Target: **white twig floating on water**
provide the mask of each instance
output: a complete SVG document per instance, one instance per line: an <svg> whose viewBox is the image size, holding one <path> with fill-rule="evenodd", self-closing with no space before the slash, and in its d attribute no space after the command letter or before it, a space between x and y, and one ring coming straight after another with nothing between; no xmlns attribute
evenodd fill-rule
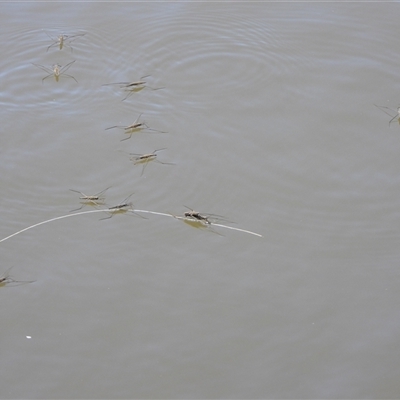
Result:
<svg viewBox="0 0 400 400"><path fill-rule="evenodd" d="M72 213L65 215L53 218L40 222L18 231L0 240L0 243L5 241L24 232L39 226L55 221L59 220L92 213L103 212L110 212L109 208L105 209L101 209ZM154 211L133 209L135 210L127 210L127 212L140 213L144 213L162 216L173 218L181 220L189 220L185 217L176 216L172 214L158 212ZM220 224L207 222L208 223L204 223L204 226L216 226L222 228L233 230L253 235L255 236L262 237L262 235L251 231Z"/></svg>

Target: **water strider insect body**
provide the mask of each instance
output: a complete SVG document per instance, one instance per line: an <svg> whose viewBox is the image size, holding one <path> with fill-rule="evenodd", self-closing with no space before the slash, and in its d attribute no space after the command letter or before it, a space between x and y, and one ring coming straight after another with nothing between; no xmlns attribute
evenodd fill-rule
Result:
<svg viewBox="0 0 400 400"><path fill-rule="evenodd" d="M228 220L224 217L220 215L207 213L201 213L190 208L191 207L183 206L190 210L184 213L184 217L187 218L203 222L210 225L214 223L214 221L216 222L221 221L233 223L233 222Z"/></svg>
<svg viewBox="0 0 400 400"><path fill-rule="evenodd" d="M123 203L113 206L109 207L109 210L120 210L128 208L130 208L134 205L133 204L132 202L126 203L128 202L123 202Z"/></svg>
<svg viewBox="0 0 400 400"><path fill-rule="evenodd" d="M152 153L142 154L128 153L136 157L131 157L131 159L135 165L139 164L143 164L141 175L142 177L145 168L150 161L155 161L162 164L173 165L175 165L173 163L163 162L157 159L157 154L155 154L159 151L166 150L166 148L161 148L163 149L158 149L153 151Z"/></svg>
<svg viewBox="0 0 400 400"><path fill-rule="evenodd" d="M218 232L211 228L215 224L208 219L215 215L213 214L202 214L186 206L184 206L190 210L185 212L183 217L171 215L174 217L181 220L187 224L188 224L193 227L198 228L206 228L212 232L219 235L223 236Z"/></svg>
<svg viewBox="0 0 400 400"><path fill-rule="evenodd" d="M207 224L211 224L211 223L208 219L208 217L201 215L199 212L192 210L184 213L184 216L187 218L193 219L207 223Z"/></svg>
<svg viewBox="0 0 400 400"><path fill-rule="evenodd" d="M69 42L70 43L78 37L84 36L86 34L85 33L73 35L58 35L56 39L52 37L46 32L45 31L46 35L55 42L48 46L46 52L52 47L54 46L58 46L61 51L64 46L64 45L70 47L72 53L73 50L71 46L67 43Z"/></svg>
<svg viewBox="0 0 400 400"><path fill-rule="evenodd" d="M112 129L115 128L120 128L126 130L124 131L136 130L134 129L144 128L148 128L148 126L144 123L146 122L139 122L139 120L142 114L140 114L136 120L130 125L126 126L114 126L106 128L106 130Z"/></svg>
<svg viewBox="0 0 400 400"><path fill-rule="evenodd" d="M143 81L143 79L150 76L151 75L148 75L141 77L140 80L131 82L119 82L104 84L101 86L118 85L122 85L119 87L124 88L131 88L140 86L144 86L146 83L146 81Z"/></svg>
<svg viewBox="0 0 400 400"><path fill-rule="evenodd" d="M215 214L205 213L201 213L190 208L191 207L183 206L190 210L185 212L184 212L183 216L178 216L171 214L170 215L175 218L181 220L186 223L194 227L199 228L206 228L212 232L222 236L220 233L211 228L215 226L249 233L258 236L263 236L253 232L249 231L238 228L234 228L229 226L220 224L219 221L224 221L228 222L233 223L233 222L226 219L222 216Z"/></svg>
<svg viewBox="0 0 400 400"><path fill-rule="evenodd" d="M147 82L142 80L144 79L150 76L151 75L148 75L141 77L139 81L125 82L116 83L122 85L121 88L136 88L141 86L145 86L146 83Z"/></svg>
<svg viewBox="0 0 400 400"><path fill-rule="evenodd" d="M65 73L69 68L76 60L74 60L64 66L62 66L58 64L54 64L51 69L48 68L42 65L37 64L33 63L32 64L48 73L48 75L43 78L42 79L42 84L45 79L46 79L51 76L55 76L54 77L57 83L58 82L60 77L63 76L71 78L77 83L79 82L72 76Z"/></svg>
<svg viewBox="0 0 400 400"><path fill-rule="evenodd" d="M135 193L132 193L125 199L120 203L114 206L108 207L108 208L110 215L109 217L101 218L100 220L108 219L112 217L114 214L119 213L123 213L129 211L130 211L134 214L139 216L142 218L146 219L146 218L138 214L133 211L133 204L132 202L128 202L129 198Z"/></svg>
<svg viewBox="0 0 400 400"><path fill-rule="evenodd" d="M71 212L80 210L81 209L86 205L90 205L99 206L103 204L104 204L105 197L103 195L111 186L93 195L87 195L82 192L77 190L71 189L69 190L80 194L81 194L81 198L80 196L79 199L83 200L82 205L81 207L73 210L71 210Z"/></svg>
<svg viewBox="0 0 400 400"><path fill-rule="evenodd" d="M137 132L141 130L148 130L160 133L167 133L167 132L156 130L151 128L143 121L144 122L139 122L140 116L141 118L142 112L137 118L131 125L125 126L112 126L105 129L106 130L117 128L122 129L124 129L125 133L130 135L128 137L120 140L122 141L130 139L132 137L133 133Z"/></svg>
<svg viewBox="0 0 400 400"><path fill-rule="evenodd" d="M157 88L153 88L149 86L146 85L146 81L142 80L148 77L152 75L148 75L141 77L139 81L126 82L118 82L114 83L104 84L101 86L116 85L120 85L120 88L125 88L128 92L127 96L121 101L123 101L130 97L133 93L138 92L145 88L147 88L153 90L159 90L165 88L163 87Z"/></svg>
<svg viewBox="0 0 400 400"><path fill-rule="evenodd" d="M154 153L157 151L165 150L163 149L158 149L160 150L155 150L153 153L145 154L139 156L134 158L134 163L135 165L140 163L142 162L146 162L151 161L151 160L156 158L158 156ZM135 154L133 153L129 153L133 155Z"/></svg>

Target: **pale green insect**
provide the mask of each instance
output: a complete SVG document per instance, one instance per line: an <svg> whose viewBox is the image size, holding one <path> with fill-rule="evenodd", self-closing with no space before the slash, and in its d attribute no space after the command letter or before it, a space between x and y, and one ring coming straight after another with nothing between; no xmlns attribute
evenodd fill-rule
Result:
<svg viewBox="0 0 400 400"><path fill-rule="evenodd" d="M77 190L71 189L69 190L80 194L82 196L78 198L83 201L81 202L82 206L79 208L72 210L71 211L71 212L80 210L86 205L90 205L99 206L104 204L105 198L103 195L110 187L107 188L99 192L94 195L87 195L82 192Z"/></svg>
<svg viewBox="0 0 400 400"><path fill-rule="evenodd" d="M45 66L33 63L32 64L48 73L48 75L43 78L42 79L42 84L45 79L46 79L51 76L55 76L54 77L57 83L58 82L60 77L63 76L70 78L72 78L77 83L79 82L72 76L65 73L69 68L76 60L74 60L64 66L62 66L58 64L54 64L51 69L46 67Z"/></svg>
<svg viewBox="0 0 400 400"><path fill-rule="evenodd" d="M146 123L147 122L139 122L139 120L142 114L140 114L135 121L131 124L127 126L112 126L105 129L106 130L117 128L122 129L124 129L125 133L129 135L129 137L120 140L123 141L131 138L133 134L142 130L148 130L160 133L167 133L167 132L156 130L149 127Z"/></svg>
<svg viewBox="0 0 400 400"><path fill-rule="evenodd" d="M163 89L164 87L157 88L153 88L149 86L146 85L147 82L142 79L146 79L145 78L150 76L151 75L147 75L142 77L137 81L127 82L118 82L114 83L104 84L102 86L116 85L120 85L120 88L122 88L129 92L128 93L124 99L122 101L126 100L129 97L133 94L138 92L144 89L145 88L147 88L154 91L157 90Z"/></svg>
<svg viewBox="0 0 400 400"><path fill-rule="evenodd" d="M61 51L65 45L66 46L70 48L72 53L73 50L69 43L70 43L77 38L85 35L85 33L73 35L58 35L56 39L52 37L46 32L45 32L48 37L55 42L48 46L46 52L52 47L54 46L58 46Z"/></svg>

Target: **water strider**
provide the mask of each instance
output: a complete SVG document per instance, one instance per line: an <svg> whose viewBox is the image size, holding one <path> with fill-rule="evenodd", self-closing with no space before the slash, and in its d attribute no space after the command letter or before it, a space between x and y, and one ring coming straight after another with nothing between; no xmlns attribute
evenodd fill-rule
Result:
<svg viewBox="0 0 400 400"><path fill-rule="evenodd" d="M220 223L216 223L220 221L232 222L227 220L222 216L215 214L205 213L201 213L190 208L190 207L185 206L189 211L184 212L183 216L178 216L173 214L169 214L176 219L181 220L187 224L193 227L198 228L206 228L210 231L221 236L224 236L211 227L216 226L245 232L261 236L261 235L249 231L245 231L241 229L219 224Z"/></svg>
<svg viewBox="0 0 400 400"><path fill-rule="evenodd" d="M55 77L56 82L58 82L60 77L63 76L71 78L77 83L79 82L72 76L65 73L69 68L76 60L74 60L64 66L62 66L58 64L54 64L51 69L48 68L42 65L31 63L35 66L43 70L49 74L43 78L42 79L42 84L45 79L46 79L51 76Z"/></svg>
<svg viewBox="0 0 400 400"><path fill-rule="evenodd" d="M81 202L82 206L79 208L69 211L72 212L77 211L82 209L85 205L92 205L96 206L96 207L104 204L105 198L103 195L111 186L93 195L87 195L80 191L72 189L68 189L71 191L81 194L81 197L78 198L84 201Z"/></svg>
<svg viewBox="0 0 400 400"><path fill-rule="evenodd" d="M85 35L85 33L73 35L58 35L56 39L52 37L46 32L45 32L48 37L55 42L48 46L46 52L52 47L54 46L58 46L60 51L61 50L62 50L64 46L70 47L71 51L72 52L73 51L72 46L70 46L70 43L77 38Z"/></svg>
<svg viewBox="0 0 400 400"><path fill-rule="evenodd" d="M145 88L147 88L151 90L159 90L165 88L163 87L157 88L153 88L149 86L146 85L147 81L142 80L152 75L148 75L141 77L138 81L126 82L120 82L104 84L102 86L116 85L120 85L120 88L122 88L129 92L128 93L127 95L122 101L126 100L129 97L133 94L138 92L144 89Z"/></svg>
<svg viewBox="0 0 400 400"><path fill-rule="evenodd" d="M139 122L140 116L141 118L142 112L137 118L131 125L125 126L112 126L105 129L106 130L117 128L122 129L124 129L125 133L129 135L129 137L120 140L122 141L130 139L134 133L138 132L142 130L148 130L160 133L167 133L167 132L156 130L149 127L146 123L147 122Z"/></svg>
<svg viewBox="0 0 400 400"><path fill-rule="evenodd" d="M154 150L152 153L142 154L129 153L129 155L133 155L134 157L129 158L133 161L134 165L142 164L143 166L142 170L141 175L142 176L147 165L150 161L155 161L162 164L170 165L174 165L174 163L164 162L161 161L157 159L157 154L155 154L159 151L166 150L166 148L161 148L163 149Z"/></svg>
<svg viewBox="0 0 400 400"><path fill-rule="evenodd" d="M207 224L212 224L220 221L223 222L228 222L232 223L234 222L228 220L224 217L220 215L216 214L204 213L199 213L199 212L192 209L190 207L184 206L185 207L189 210L191 210L184 213L184 217L190 219L200 221Z"/></svg>
<svg viewBox="0 0 400 400"><path fill-rule="evenodd" d="M184 206L190 210L191 211L187 211L184 213L184 217L189 219L203 222L207 224L211 224L211 223L208 218L208 216L202 215L198 212L193 210L186 206Z"/></svg>
<svg viewBox="0 0 400 400"><path fill-rule="evenodd" d="M108 207L108 211L110 215L111 216L103 218L99 219L102 220L112 218L113 215L119 213L124 213L128 211L129 211L134 214L139 216L142 218L146 219L146 218L134 212L133 207L133 203L128 201L130 198L134 193L132 193L125 199L120 203L114 206Z"/></svg>
<svg viewBox="0 0 400 400"><path fill-rule="evenodd" d="M184 212L183 216L171 215L175 218L181 220L192 227L197 228L206 228L213 233L223 236L223 235L212 228L214 225L231 229L231 227L223 225L217 224L216 222L221 220L226 221L224 217L216 214L205 213L201 213L190 208L184 205L189 211Z"/></svg>

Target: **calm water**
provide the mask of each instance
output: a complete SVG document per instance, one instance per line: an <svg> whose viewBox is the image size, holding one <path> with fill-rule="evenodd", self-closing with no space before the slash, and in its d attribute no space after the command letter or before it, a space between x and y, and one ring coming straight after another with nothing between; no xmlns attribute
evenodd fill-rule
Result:
<svg viewBox="0 0 400 400"><path fill-rule="evenodd" d="M109 187L105 194L107 206L119 204L129 195L137 209L182 215L189 208L219 214L236 223L229 225L263 234L262 238L225 228L198 229L175 219L153 214L126 214L99 221L106 214L94 213L49 222L0 243L1 274L11 267L13 279L36 282L14 287L1 287L1 398L400 398L399 294L400 230L400 124L373 104L396 109L399 104L399 5L391 3L44 3L1 3L0 184L1 239L33 224L66 214L80 206L79 195L69 188L91 195ZM144 168L131 162L127 153L150 153L161 148L157 159L174 165L151 162ZM151 129L135 133L128 141L123 129L104 130L111 126L132 124L139 116ZM145 75L148 87L128 97L121 87L105 83L137 81ZM66 72L58 81L31 63L49 68L56 63L64 66L75 60ZM61 35L78 35L60 50L51 39Z"/></svg>

